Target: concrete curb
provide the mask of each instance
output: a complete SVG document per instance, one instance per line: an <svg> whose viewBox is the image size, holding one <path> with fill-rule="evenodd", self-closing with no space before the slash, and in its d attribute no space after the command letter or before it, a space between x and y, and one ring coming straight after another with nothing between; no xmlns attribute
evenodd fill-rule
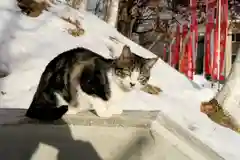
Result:
<svg viewBox="0 0 240 160"><path fill-rule="evenodd" d="M24 116L25 112L21 111L22 112L15 112L14 117L16 118L7 119L9 120L0 121L0 126L10 126L14 125L33 124L37 125L40 124L61 125L73 125L92 126L113 127L132 127L149 129L151 126L152 121L156 120L156 119L158 115L159 111L142 111L128 110L123 112L120 116L118 115L112 117L107 119L108 118L100 118L91 112L83 112L79 113L76 115L65 115L62 120L58 120L53 122L47 123L49 122L41 122L37 120L30 119ZM8 110L4 112L6 119L9 114L10 114ZM4 116L2 115L1 114L1 109L0 111L0 116ZM10 116L13 117L13 115Z"/></svg>
<svg viewBox="0 0 240 160"><path fill-rule="evenodd" d="M0 117L2 117L0 121L0 154L5 154L1 149L12 143L11 141L22 141L26 136L32 141L40 140L47 144L51 141L57 140L56 144L60 144L61 147L57 146L56 148L61 148L68 144L70 148L76 139L78 141L90 142L102 158L104 160L157 160L162 159L177 160L224 160L219 155L192 135L160 111L124 111L121 116L115 116L109 119L96 117L92 112L84 112L77 115L68 115L64 116L63 120L56 121L53 123L44 123L26 118L24 116L26 110L16 109L0 109ZM45 145L42 150L45 149L40 155L41 158L34 158L37 159L42 159L46 152L53 154L52 152L47 150ZM9 135L17 133L13 139L9 139ZM22 153L18 152L24 147L22 146L17 151L20 157ZM65 135L72 137L64 140ZM75 154L79 154L79 150L73 153ZM11 157L6 157L7 159L11 158L13 160L15 159ZM72 138L71 142L67 141ZM59 158L51 158L55 160ZM76 151L76 148L71 149Z"/></svg>
<svg viewBox="0 0 240 160"><path fill-rule="evenodd" d="M152 123L152 125L151 129L154 130L160 134L164 135L168 134L169 138L168 139L171 137L177 137L177 140L174 142L179 149L179 146L184 153L184 148L188 147L188 155L192 155L189 157L196 157L193 159L220 160L224 160L224 158L222 157L216 152L197 138L187 130L175 122L169 117L161 112L159 112L159 114L155 122ZM177 143L176 141L178 141L178 145Z"/></svg>

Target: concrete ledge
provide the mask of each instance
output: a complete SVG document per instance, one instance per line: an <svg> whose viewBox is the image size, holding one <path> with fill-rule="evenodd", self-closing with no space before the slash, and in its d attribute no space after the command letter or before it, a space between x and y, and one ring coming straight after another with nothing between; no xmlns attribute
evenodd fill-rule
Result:
<svg viewBox="0 0 240 160"><path fill-rule="evenodd" d="M41 160L45 159L50 160L77 160L81 159L92 160L125 160L129 159L134 160L146 159L145 150L150 146L155 145L153 136L150 131L151 122L157 118L158 111L151 111L147 112L143 111L126 111L120 116L116 116L109 119L100 118L89 112L81 113L77 115L67 115L61 120L51 123L46 124L38 121L29 119L24 117L26 110L22 109L0 109L0 151L1 159L22 160L28 159L35 160ZM163 140L165 144L167 144L167 140ZM11 153L6 151L11 150ZM182 154L179 151L178 154Z"/></svg>
<svg viewBox="0 0 240 160"><path fill-rule="evenodd" d="M157 160L161 159L176 160L224 160L220 156L199 140L194 137L164 114L158 111L124 111L122 115L112 117L108 119L98 117L91 112L84 112L77 115L67 115L61 120L56 121L52 123L44 123L34 120L26 118L24 115L26 111L25 109L0 109L0 154L3 159L19 160L23 159L40 160L44 159L53 160L72 160L76 159L97 160ZM6 151L11 150L11 155Z"/></svg>
<svg viewBox="0 0 240 160"><path fill-rule="evenodd" d="M202 156L206 159L219 160L224 160L224 158L223 158L217 153L208 146L198 139L192 134L190 132L195 129L190 127L189 126L189 131L185 129L172 120L171 119L171 118L161 112L159 112L158 117L156 120L155 127L157 123L157 125L160 126L166 130L170 133L177 137L178 137L179 140L184 142L186 145L191 146L192 149L197 153ZM161 134L160 132L159 134Z"/></svg>
<svg viewBox="0 0 240 160"><path fill-rule="evenodd" d="M145 128L149 128L151 125L152 121L156 120L159 111L143 111L129 110L125 110L121 115L117 115L107 119L105 118L100 118L91 112L85 112L74 115L64 117L64 120L69 124L75 125L94 126L98 126L117 127L130 127Z"/></svg>
<svg viewBox="0 0 240 160"><path fill-rule="evenodd" d="M55 121L50 123L46 123L35 120L30 119L24 116L24 115L26 111L25 109L0 109L0 126L18 125L29 124L36 124L34 125L40 124L61 125L72 125L93 126L118 127L129 127L146 128L150 128L152 121L156 120L159 111L144 111L128 110L123 112L123 114L114 116L110 118L100 118L96 116L96 115L89 111L87 112L78 113L77 115L65 115L62 120Z"/></svg>
<svg viewBox="0 0 240 160"><path fill-rule="evenodd" d="M124 128L105 127L87 126L49 125L42 125L24 124L26 125L0 127L0 151L1 159L6 160L80 160L125 160L120 157L125 157L125 149L137 150L136 156L135 160L139 160L143 152L144 144L138 144L143 141L141 136L146 137L148 140L153 141L149 135L149 131L145 129L138 129L130 127ZM129 146L129 144L133 144L133 146Z"/></svg>

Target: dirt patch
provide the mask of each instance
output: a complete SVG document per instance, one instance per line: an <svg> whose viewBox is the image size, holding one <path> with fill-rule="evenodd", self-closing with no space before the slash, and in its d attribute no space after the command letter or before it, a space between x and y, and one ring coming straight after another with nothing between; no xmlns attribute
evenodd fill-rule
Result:
<svg viewBox="0 0 240 160"><path fill-rule="evenodd" d="M201 112L205 113L211 120L218 124L231 129L239 133L240 133L240 128L237 127L233 122L231 118L228 114L224 112L223 108L218 104L217 100L213 98L213 99L208 102L202 102L200 108Z"/></svg>
<svg viewBox="0 0 240 160"><path fill-rule="evenodd" d="M27 15L28 16L33 17L37 17L41 14L43 10L48 10L48 9L50 6L51 5L46 2L39 2L39 3L33 0L17 0L17 4L21 10L22 12L23 13Z"/></svg>
<svg viewBox="0 0 240 160"><path fill-rule="evenodd" d="M143 91L150 94L157 95L161 92L163 91L158 87L150 84L147 84L144 88L140 89Z"/></svg>
<svg viewBox="0 0 240 160"><path fill-rule="evenodd" d="M65 20L65 21L70 23L74 25L76 27L72 28L69 28L67 29L68 33L75 37L77 37L82 35L86 32L85 31L82 27L80 22L77 20L74 21L69 18L61 17L61 19Z"/></svg>

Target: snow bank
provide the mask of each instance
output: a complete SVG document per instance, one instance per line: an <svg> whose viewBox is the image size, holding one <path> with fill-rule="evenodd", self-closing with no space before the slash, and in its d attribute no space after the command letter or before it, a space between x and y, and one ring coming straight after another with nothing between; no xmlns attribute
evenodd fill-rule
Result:
<svg viewBox="0 0 240 160"><path fill-rule="evenodd" d="M126 38L116 31L116 29L108 25L90 13L81 13L62 5L54 6L50 12L45 12L37 18L30 18L19 13L19 9L13 4L14 0L0 1L0 30L2 34L1 39L0 55L0 71L4 69L10 72L9 76L0 79L0 108L28 108L42 72L49 61L60 53L77 46L83 46L92 50L106 57L111 57L112 55L108 48L114 49L114 56L118 56L124 44L130 45L133 52L144 57L155 57L152 53L134 43ZM189 81L186 77L175 70L162 61L160 59L152 71L152 76L149 83L160 87L164 91L158 96L153 96L142 92L136 91L130 93L120 104L115 104L125 109L160 110L178 124L187 130L225 158L232 160L240 160L240 153L237 148L240 143L240 136L230 130L217 125L208 119L204 114L200 113L199 108L201 101L210 99L214 93L209 89L199 89L194 83ZM78 19L85 30L85 35L78 37L74 37L68 34L67 29L74 26L59 18L63 16ZM109 36L116 38L116 41L109 40Z"/></svg>

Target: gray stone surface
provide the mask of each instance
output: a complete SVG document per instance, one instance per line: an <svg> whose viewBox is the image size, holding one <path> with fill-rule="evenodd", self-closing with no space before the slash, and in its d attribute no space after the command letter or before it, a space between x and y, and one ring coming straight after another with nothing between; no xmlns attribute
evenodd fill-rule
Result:
<svg viewBox="0 0 240 160"><path fill-rule="evenodd" d="M214 158L199 155L195 150L191 150L189 145L195 145L188 143L188 147L184 146L186 142L178 139L178 137L168 137L173 134L162 127L161 132L156 132L151 128L153 127L152 122L157 120L158 111L126 111L120 116L116 116L109 119L100 118L89 112L82 113L77 115L65 116L63 120L60 120L53 123L41 123L37 121L28 119L24 117L25 110L17 109L0 109L0 150L1 160L86 160L190 160L194 159L199 160L218 160L219 158L212 159ZM199 154L209 154L202 152Z"/></svg>
<svg viewBox="0 0 240 160"><path fill-rule="evenodd" d="M116 115L110 118L102 118L98 117L92 112L85 112L79 113L76 115L65 115L63 119L63 120L56 121L50 124L59 125L71 125L96 126L117 127L132 127L145 128L149 128L151 124L151 122L155 120L156 119L159 112L160 111L144 111L128 110L123 112L124 113L120 115ZM26 110L22 109L0 109L0 126L16 125L25 124L41 124L43 123L36 120L33 120L29 119L24 116Z"/></svg>
<svg viewBox="0 0 240 160"><path fill-rule="evenodd" d="M172 133L177 137L183 141L189 146L197 152L202 155L207 159L214 159L223 160L223 158L214 151L208 146L198 139L188 132L190 132L198 129L193 126L189 126L189 131L188 131L184 129L173 121L166 115L160 112L159 112L157 120L158 124L162 126Z"/></svg>

